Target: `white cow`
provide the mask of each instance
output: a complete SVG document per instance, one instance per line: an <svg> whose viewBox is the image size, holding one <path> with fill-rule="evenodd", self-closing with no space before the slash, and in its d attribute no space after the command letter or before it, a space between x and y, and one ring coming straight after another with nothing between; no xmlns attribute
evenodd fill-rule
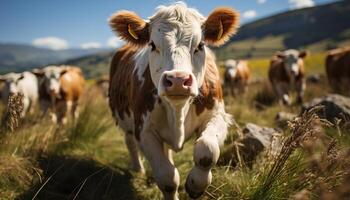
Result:
<svg viewBox="0 0 350 200"><path fill-rule="evenodd" d="M230 36L235 33L238 23L238 13L230 8L219 8L213 11L207 18L203 16L194 9L189 8L181 2L167 7L163 6L159 7L155 15L151 17L149 21L145 21L134 13L127 11L120 11L111 17L110 22L112 29L116 31L118 35L130 43L117 50L112 60L110 74L109 102L114 118L122 129L126 132L125 139L132 161L133 170L143 171L143 165L140 158L138 145L149 162L157 184L166 199L173 200L178 199L178 189L180 182L180 177L172 159L172 151L179 152L190 138L196 137L193 157L194 165L187 177L185 187L188 194L194 198L201 196L210 184L212 179L211 169L216 163L220 154L219 147L225 140L231 117L225 112L220 79L214 56L206 45L220 46L229 40Z"/></svg>
<svg viewBox="0 0 350 200"><path fill-rule="evenodd" d="M19 93L23 95L23 110L21 115L23 118L28 111L32 113L34 110L35 105L37 104L38 98L38 81L35 75L29 72L24 72L22 73L9 73L5 75L1 75L0 77L0 81L4 83L4 87L2 91L2 98L6 104L7 104L9 96L15 94L19 94Z"/></svg>

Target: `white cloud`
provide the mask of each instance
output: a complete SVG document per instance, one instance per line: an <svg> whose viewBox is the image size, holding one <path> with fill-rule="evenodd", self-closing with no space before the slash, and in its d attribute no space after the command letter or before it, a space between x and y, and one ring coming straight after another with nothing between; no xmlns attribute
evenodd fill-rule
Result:
<svg viewBox="0 0 350 200"><path fill-rule="evenodd" d="M258 5L259 4L262 4L266 3L266 0L257 0Z"/></svg>
<svg viewBox="0 0 350 200"><path fill-rule="evenodd" d="M111 48L117 48L123 45L125 42L118 37L114 36L112 37L110 37L107 41L107 46Z"/></svg>
<svg viewBox="0 0 350 200"><path fill-rule="evenodd" d="M289 2L291 5L291 9L298 9L308 7L313 7L315 4L316 3L312 0L289 0Z"/></svg>
<svg viewBox="0 0 350 200"><path fill-rule="evenodd" d="M89 43L85 43L81 45L81 48L84 49L96 49L101 48L101 44L97 42L87 42Z"/></svg>
<svg viewBox="0 0 350 200"><path fill-rule="evenodd" d="M248 10L244 12L243 13L243 18L252 19L250 18L255 18L257 16L257 12L254 10Z"/></svg>
<svg viewBox="0 0 350 200"><path fill-rule="evenodd" d="M39 47L43 47L48 48L54 50L58 50L67 49L69 46L67 41L63 39L55 37L45 37L43 38L38 38L33 40L32 43L35 46Z"/></svg>

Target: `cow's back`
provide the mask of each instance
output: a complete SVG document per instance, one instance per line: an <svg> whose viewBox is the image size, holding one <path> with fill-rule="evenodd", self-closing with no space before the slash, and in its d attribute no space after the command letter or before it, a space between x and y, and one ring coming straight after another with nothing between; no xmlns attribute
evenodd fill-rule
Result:
<svg viewBox="0 0 350 200"><path fill-rule="evenodd" d="M85 82L82 72L80 68L74 67L67 67L67 72L65 73L60 77L61 91L63 94L63 98L68 101L77 101L83 93L84 92L84 88Z"/></svg>
<svg viewBox="0 0 350 200"><path fill-rule="evenodd" d="M33 101L37 101L38 97L38 81L35 75L29 72L23 72L23 74L24 78L20 80L18 84L19 90L24 96L32 100Z"/></svg>

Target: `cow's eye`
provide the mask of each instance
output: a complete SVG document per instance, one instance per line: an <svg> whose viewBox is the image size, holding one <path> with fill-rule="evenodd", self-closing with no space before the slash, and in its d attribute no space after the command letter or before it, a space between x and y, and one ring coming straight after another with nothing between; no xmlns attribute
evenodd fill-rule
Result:
<svg viewBox="0 0 350 200"><path fill-rule="evenodd" d="M194 53L196 53L200 51L203 51L204 47L204 43L202 42L201 41L195 50Z"/></svg>
<svg viewBox="0 0 350 200"><path fill-rule="evenodd" d="M156 47L153 41L152 40L149 44L150 48L151 46L151 51L155 51L156 49Z"/></svg>

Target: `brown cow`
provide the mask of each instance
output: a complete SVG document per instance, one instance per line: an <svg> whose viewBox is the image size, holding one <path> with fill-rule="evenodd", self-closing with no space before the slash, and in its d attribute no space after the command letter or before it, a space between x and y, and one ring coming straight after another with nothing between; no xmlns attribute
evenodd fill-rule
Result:
<svg viewBox="0 0 350 200"><path fill-rule="evenodd" d="M84 89L85 81L82 73L80 68L71 66L49 66L42 69L35 70L32 72L39 77L39 99L41 108L44 112L51 111L52 121L59 123L59 124L67 122L67 113L70 113L73 119L77 117L78 113L78 102L83 93Z"/></svg>
<svg viewBox="0 0 350 200"><path fill-rule="evenodd" d="M236 60L231 59L226 61L225 61L224 65L225 67L224 80L224 84L225 88L229 89L230 93L234 96L238 94L244 93L246 91L247 87L250 77L250 69L248 65L248 62L244 60L240 60L236 61Z"/></svg>
<svg viewBox="0 0 350 200"><path fill-rule="evenodd" d="M184 3L176 3L167 7L162 5L149 20L145 21L134 13L127 11L118 12L111 17L110 24L119 36L130 43L116 51L112 61L110 71L110 95L109 102L113 116L125 133L125 139L132 162L132 169L143 172L143 165L139 153L139 147L149 162L156 182L166 200L178 200L178 189L180 182L180 176L172 159L172 151L179 152L190 138L196 137L193 156L194 166L187 176L185 187L188 194L194 198L201 196L210 184L212 179L211 169L216 163L220 154L219 146L224 143L231 118L225 111L220 79L214 56L206 45L207 44L219 46L227 41L236 30L238 23L238 14L230 8L220 8L213 11L207 19L194 9L188 8Z"/></svg>
<svg viewBox="0 0 350 200"><path fill-rule="evenodd" d="M283 52L277 52L272 58L270 62L270 67L268 73L269 79L272 86L275 92L278 97L282 102L284 104L290 105L291 101L289 96L292 89L295 89L297 93L297 103L302 103L302 98L306 85L305 80L304 63L303 59L306 57L307 53L304 51L300 52L296 50L291 49Z"/></svg>
<svg viewBox="0 0 350 200"><path fill-rule="evenodd" d="M350 95L350 45L349 47L341 48L329 51L327 56L326 59L326 71L329 83L333 90L337 92L342 92L348 95Z"/></svg>

